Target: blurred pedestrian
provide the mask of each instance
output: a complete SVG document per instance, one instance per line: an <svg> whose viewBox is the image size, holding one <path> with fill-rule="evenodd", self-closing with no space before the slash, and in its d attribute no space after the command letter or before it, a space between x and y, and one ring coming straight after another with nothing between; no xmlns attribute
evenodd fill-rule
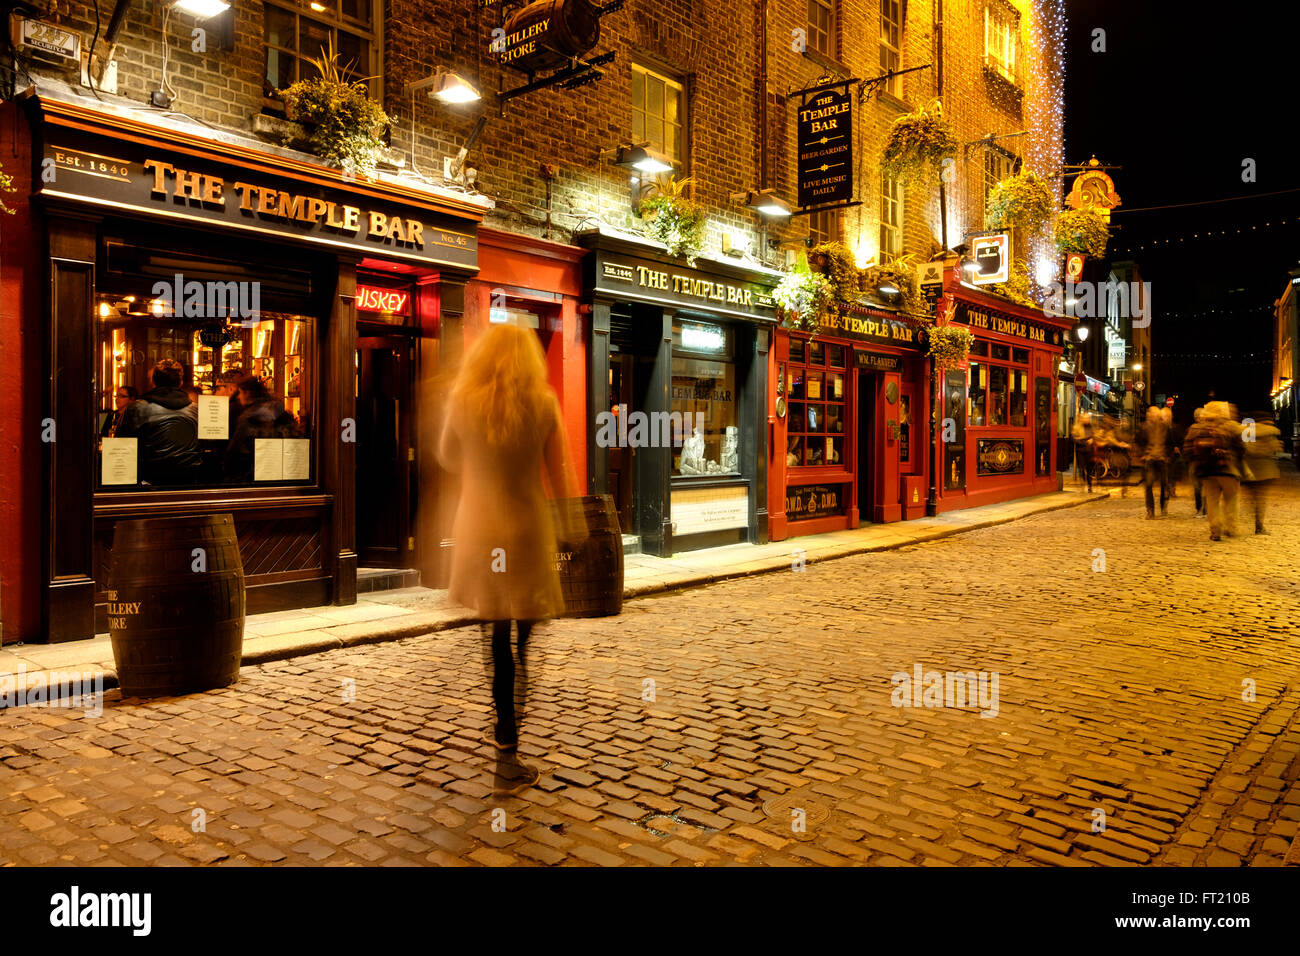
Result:
<svg viewBox="0 0 1300 956"><path fill-rule="evenodd" d="M516 622L518 669L526 675L526 648L534 623L560 615L565 608L556 566L557 530L539 477L545 474L552 498L572 499L577 489L566 456L567 446L557 398L547 383L545 359L535 332L509 324L492 324L466 354L450 394L438 455L446 468L460 473L461 489L452 532L454 542L449 591L451 600L473 610L480 620L491 623L492 685L496 722L487 739L499 751L495 792L502 795L521 792L536 783L539 772L517 760L516 662L511 650L511 622ZM559 509L566 548L584 539L587 531L573 500Z"/></svg>
<svg viewBox="0 0 1300 956"><path fill-rule="evenodd" d="M1076 418L1072 430L1072 436L1075 446L1075 462L1076 478L1082 481L1086 481L1088 493L1092 492L1093 426L1091 412L1081 412Z"/></svg>
<svg viewBox="0 0 1300 956"><path fill-rule="evenodd" d="M1222 533L1233 535L1239 485L1242 474L1244 451L1241 435L1241 426L1230 419L1230 408L1227 402L1211 401L1205 406L1200 421L1189 430L1183 448L1194 463L1201 483L1210 525L1210 539L1217 541Z"/></svg>
<svg viewBox="0 0 1300 956"><path fill-rule="evenodd" d="M1249 429L1242 437L1245 451L1245 465L1244 486L1254 512L1256 534L1268 534L1264 524L1268 501L1273 485L1280 474L1276 458L1283 450L1280 433L1268 412L1257 412L1253 417L1253 435Z"/></svg>
<svg viewBox="0 0 1300 956"><path fill-rule="evenodd" d="M1154 518L1154 486L1158 483L1160 491L1160 513L1163 518L1167 512L1168 489L1169 479L1168 470L1172 447L1172 437L1160 408L1151 405L1147 411L1145 422L1138 432L1136 439L1136 447L1143 464L1143 481L1145 492L1146 519Z"/></svg>
<svg viewBox="0 0 1300 956"><path fill-rule="evenodd" d="M1191 435L1191 428L1184 437L1184 449L1183 456L1193 483L1194 503L1194 517L1206 517L1206 509L1201 477L1197 469L1196 464L1192 457L1185 449L1187 435ZM1204 415L1204 406L1194 410L1194 420L1193 429L1200 423Z"/></svg>

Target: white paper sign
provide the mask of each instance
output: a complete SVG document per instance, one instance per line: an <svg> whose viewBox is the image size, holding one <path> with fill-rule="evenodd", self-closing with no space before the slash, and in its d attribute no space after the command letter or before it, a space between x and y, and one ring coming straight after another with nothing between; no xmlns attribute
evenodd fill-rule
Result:
<svg viewBox="0 0 1300 956"><path fill-rule="evenodd" d="M133 485L137 483L137 439L133 437L111 438L107 437L102 439L101 454L101 484L106 485Z"/></svg>
<svg viewBox="0 0 1300 956"><path fill-rule="evenodd" d="M310 439L271 439L255 438L254 443L254 481L304 481L310 479Z"/></svg>
<svg viewBox="0 0 1300 956"><path fill-rule="evenodd" d="M283 480L308 480L310 476L310 439L284 439L283 444Z"/></svg>
<svg viewBox="0 0 1300 956"><path fill-rule="evenodd" d="M278 481L283 480L283 469L284 459L282 445L283 439L272 439L254 438L254 466L253 481Z"/></svg>
<svg viewBox="0 0 1300 956"><path fill-rule="evenodd" d="M229 438L229 418L230 400L228 396L210 395L199 395L198 400L197 438L201 440L225 440Z"/></svg>

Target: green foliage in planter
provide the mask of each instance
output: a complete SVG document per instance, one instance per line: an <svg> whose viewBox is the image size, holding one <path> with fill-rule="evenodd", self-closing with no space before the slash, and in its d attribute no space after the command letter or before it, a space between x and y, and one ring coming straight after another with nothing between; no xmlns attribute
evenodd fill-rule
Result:
<svg viewBox="0 0 1300 956"><path fill-rule="evenodd" d="M373 174L384 143L380 138L390 123L390 119L379 104L370 98L366 79L349 80L351 63L341 67L331 39L321 58L309 60L321 75L298 81L281 92L288 120L315 126L309 138L312 151L330 163L369 175Z"/></svg>
<svg viewBox="0 0 1300 956"><path fill-rule="evenodd" d="M859 271L856 265L856 259L849 247L841 242L833 241L820 244L812 249L808 258L811 263L817 263L816 269L830 280L835 300L845 302L853 302L859 297Z"/></svg>
<svg viewBox="0 0 1300 956"><path fill-rule="evenodd" d="M886 175L904 182L929 183L939 174L944 160L954 156L960 144L952 127L943 117L940 104L937 100L931 107L899 117L890 128L882 155L881 168Z"/></svg>
<svg viewBox="0 0 1300 956"><path fill-rule="evenodd" d="M815 334L820 330L822 319L832 313L835 296L833 283L824 275L811 271L806 260L801 256L794 270L786 274L774 290L773 298L780 308L784 327L797 331L805 331Z"/></svg>
<svg viewBox="0 0 1300 956"><path fill-rule="evenodd" d="M1008 282L994 284L984 287L986 291L1001 295L1015 303L1032 308L1038 308L1038 304L1030 297L1031 283L1027 264L1022 262L1014 265L1009 275Z"/></svg>
<svg viewBox="0 0 1300 956"><path fill-rule="evenodd" d="M1028 168L1024 168L1021 172L998 183L990 192L986 209L985 228L999 230L1013 226L1033 234L1049 221L1058 208L1058 201L1048 184Z"/></svg>
<svg viewBox="0 0 1300 956"><path fill-rule="evenodd" d="M913 253L895 258L889 262L869 267L861 271L861 286L863 291L879 294L880 285L891 284L898 288L901 295L901 303L905 313L921 316L924 310L923 302L916 284L917 257Z"/></svg>
<svg viewBox="0 0 1300 956"><path fill-rule="evenodd" d="M932 357L937 368L942 369L954 367L965 361L975 341L975 335L965 326L950 324L941 326L937 325L929 329L929 347L928 354Z"/></svg>
<svg viewBox="0 0 1300 956"><path fill-rule="evenodd" d="M1059 214L1053 225L1052 236L1058 251L1063 254L1074 253L1095 257L1104 256L1109 236L1109 229L1106 222L1097 214L1087 210L1068 210Z"/></svg>
<svg viewBox="0 0 1300 956"><path fill-rule="evenodd" d="M685 193L695 182L690 178L679 180L672 177L663 188L640 202L637 211L643 221L642 232L649 238L663 244L671 256L684 256L693 267L695 259L703 249L708 221L706 209Z"/></svg>

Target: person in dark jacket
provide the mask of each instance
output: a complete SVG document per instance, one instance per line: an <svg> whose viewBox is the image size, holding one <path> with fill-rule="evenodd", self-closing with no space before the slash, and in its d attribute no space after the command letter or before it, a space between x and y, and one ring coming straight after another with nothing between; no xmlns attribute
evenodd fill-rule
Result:
<svg viewBox="0 0 1300 956"><path fill-rule="evenodd" d="M1143 481L1145 489L1146 519L1155 518L1154 485L1159 484L1160 494L1160 515L1166 516L1169 493L1169 461L1173 452L1171 432L1160 408L1152 406L1147 409L1146 421L1136 436L1137 451L1143 462Z"/></svg>
<svg viewBox="0 0 1300 956"><path fill-rule="evenodd" d="M301 437L296 421L273 396L260 379L251 376L238 382L236 398L241 410L225 456L224 467L227 478L232 481L247 482L253 481L255 438L284 438Z"/></svg>
<svg viewBox="0 0 1300 956"><path fill-rule="evenodd" d="M1205 406L1198 422L1188 431L1183 449L1195 466L1197 475L1201 482L1210 524L1210 539L1218 542L1221 533L1233 535L1239 486L1243 471L1244 448L1241 425L1232 419L1228 402L1212 401Z"/></svg>
<svg viewBox="0 0 1300 956"><path fill-rule="evenodd" d="M115 391L114 410L106 415L101 427L100 437L115 437L117 428L121 425L124 412L139 396L138 390L132 386L120 386Z"/></svg>
<svg viewBox="0 0 1300 956"><path fill-rule="evenodd" d="M127 407L116 430L116 438L134 437L138 440L139 478L150 485L178 485L191 484L198 480L201 467L201 455L197 435L197 410L181 386L183 367L173 360L165 359L158 362L152 372L153 388Z"/></svg>

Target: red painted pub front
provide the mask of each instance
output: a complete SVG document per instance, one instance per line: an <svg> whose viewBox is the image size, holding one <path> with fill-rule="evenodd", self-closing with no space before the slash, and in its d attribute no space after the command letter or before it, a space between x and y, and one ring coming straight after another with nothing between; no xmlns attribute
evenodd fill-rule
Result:
<svg viewBox="0 0 1300 956"><path fill-rule="evenodd" d="M780 328L776 333L770 369L768 497L772 540L924 517L930 493L930 409L934 400L924 324L906 315L855 303L812 336ZM941 404L934 428L937 512L988 504L1058 490L1056 436L1056 374L1069 322L982 292L958 280L956 270L949 269L938 306L939 324L963 324L975 334L975 343L965 364L945 371L939 389Z"/></svg>

